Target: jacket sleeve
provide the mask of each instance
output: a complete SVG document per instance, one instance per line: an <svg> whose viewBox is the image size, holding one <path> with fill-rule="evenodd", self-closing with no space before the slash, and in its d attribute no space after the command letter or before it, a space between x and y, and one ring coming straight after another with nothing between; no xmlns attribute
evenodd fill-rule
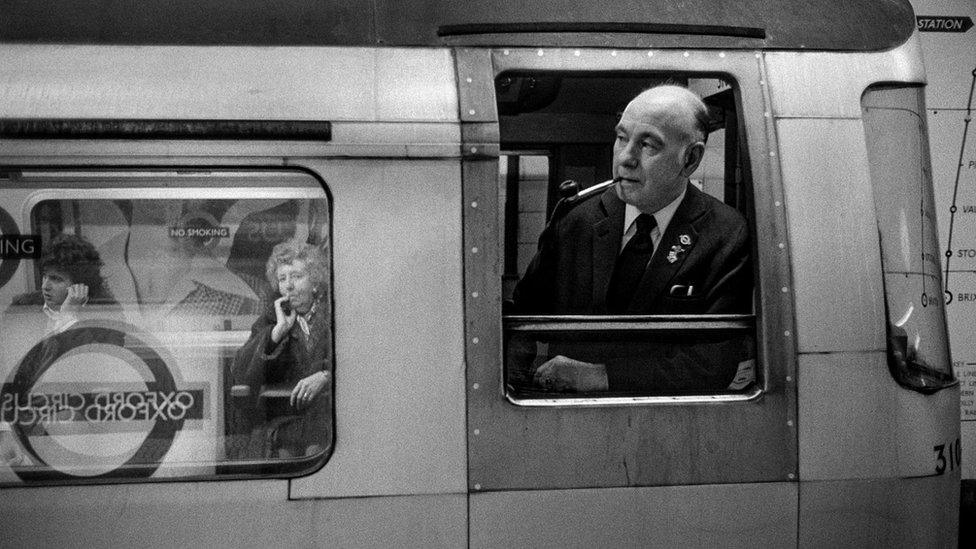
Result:
<svg viewBox="0 0 976 549"><path fill-rule="evenodd" d="M752 306L752 289L753 285L749 235L747 226L743 224L729 243L729 252L717 266L715 281L708 293L705 314L745 314L751 312Z"/></svg>
<svg viewBox="0 0 976 549"><path fill-rule="evenodd" d="M265 382L270 369L275 368L289 339L285 338L275 345L271 340L271 333L274 326L274 321L270 321L267 314L259 316L252 327L250 338L236 353L232 370L235 384L250 385L255 392Z"/></svg>
<svg viewBox="0 0 976 549"><path fill-rule="evenodd" d="M609 390L615 392L636 393L652 395L705 394L727 391L741 364L755 357L754 344L750 335L743 334L697 341L691 345L679 343L642 344L635 342L631 343L627 352L620 348L614 350L615 356L606 361Z"/></svg>

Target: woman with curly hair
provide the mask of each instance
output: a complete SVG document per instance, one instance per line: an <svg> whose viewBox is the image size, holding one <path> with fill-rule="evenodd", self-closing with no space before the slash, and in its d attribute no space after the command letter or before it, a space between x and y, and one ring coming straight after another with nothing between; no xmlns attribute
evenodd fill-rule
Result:
<svg viewBox="0 0 976 549"><path fill-rule="evenodd" d="M262 386L283 386L288 388L281 398L268 398L268 412L271 426L264 435L266 444L263 453L284 457L311 455L325 449L330 439L332 396L331 386L332 376L331 308L327 290L329 270L327 256L318 246L291 239L275 246L266 264L266 277L271 286L277 290L268 310L252 325L250 338L238 352L234 363L234 376L236 383L250 386L252 393Z"/></svg>

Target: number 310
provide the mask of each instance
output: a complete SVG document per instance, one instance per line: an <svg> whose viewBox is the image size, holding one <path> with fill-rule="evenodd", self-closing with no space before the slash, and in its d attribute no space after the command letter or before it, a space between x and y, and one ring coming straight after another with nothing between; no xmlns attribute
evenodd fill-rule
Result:
<svg viewBox="0 0 976 549"><path fill-rule="evenodd" d="M945 473L948 465L948 470L952 471L960 465L961 457L960 439L956 439L954 442L950 442L948 445L940 444L933 447L933 450L936 454L936 474L941 475Z"/></svg>

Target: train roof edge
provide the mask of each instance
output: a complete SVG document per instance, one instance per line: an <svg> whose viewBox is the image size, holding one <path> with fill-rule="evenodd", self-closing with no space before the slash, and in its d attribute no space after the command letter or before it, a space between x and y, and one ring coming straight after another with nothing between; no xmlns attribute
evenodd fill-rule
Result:
<svg viewBox="0 0 976 549"><path fill-rule="evenodd" d="M585 3L578 0L463 2L455 0L375 0L370 2L342 0L303 1L223 0L133 0L125 3L64 0L45 2L1 0L0 42L25 43L168 45L349 46L558 46L757 49L770 50L877 51L890 49L907 41L915 30L915 18L909 0L687 0L612 0Z"/></svg>

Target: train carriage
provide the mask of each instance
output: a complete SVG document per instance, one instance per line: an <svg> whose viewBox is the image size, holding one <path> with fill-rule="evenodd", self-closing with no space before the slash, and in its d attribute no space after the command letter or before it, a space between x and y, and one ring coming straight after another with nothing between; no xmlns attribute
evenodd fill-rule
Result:
<svg viewBox="0 0 976 549"><path fill-rule="evenodd" d="M2 539L14 546L128 545L439 546L950 546L957 540L959 485L959 391L949 359L924 106L925 79L912 10L907 2L747 2L578 4L399 2L250 5L141 3L130 13L92 5L37 18L36 6L12 5L0 23L0 302ZM710 112L705 156L690 183L740 212L749 226L752 292L748 314L525 315L506 307L550 218L610 180L614 126L633 95L659 83L679 83L701 96ZM571 344L600 353L635 352L657 365L679 355L704 364L718 347L735 375L721 388L555 393L530 386L515 350L549 353ZM289 241L315 249L313 307L301 312L321 387L313 413L294 413L295 375L285 372L255 380L241 372L263 321L274 324L287 281L271 259ZM49 251L65 233L92 243L109 300L90 300L63 326L42 310Z"/></svg>

